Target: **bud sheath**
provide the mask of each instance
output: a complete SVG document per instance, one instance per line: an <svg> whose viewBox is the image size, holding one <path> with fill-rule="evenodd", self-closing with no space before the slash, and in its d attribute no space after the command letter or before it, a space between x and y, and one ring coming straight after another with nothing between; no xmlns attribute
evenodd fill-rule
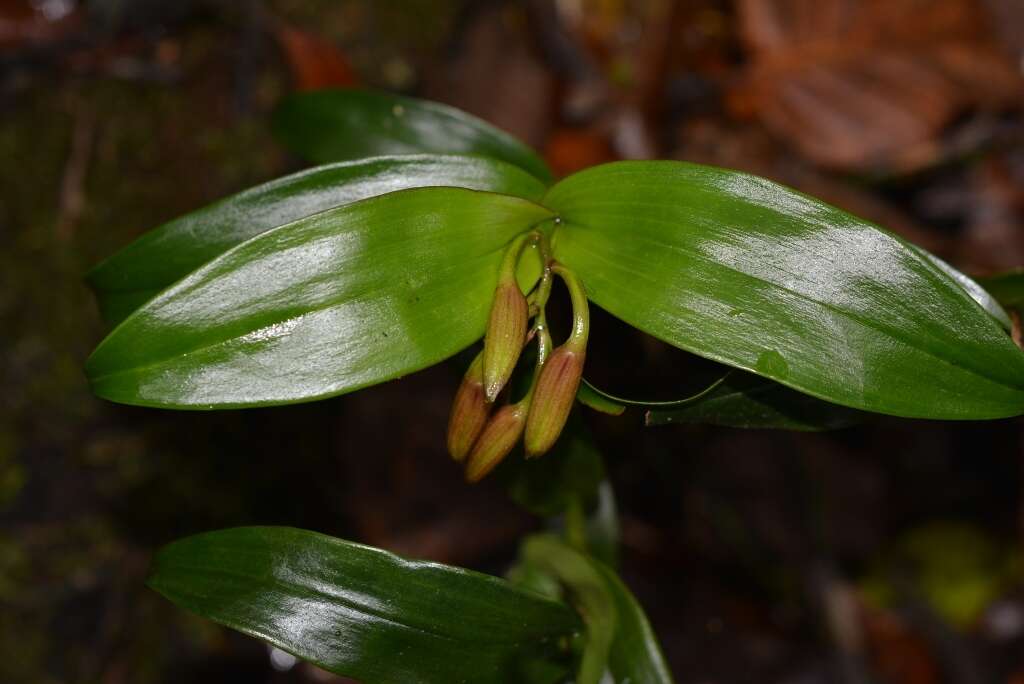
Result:
<svg viewBox="0 0 1024 684"><path fill-rule="evenodd" d="M465 476L468 482L475 483L484 477L506 457L518 441L524 430L527 408L524 402L507 405L498 410L489 421L477 440L468 458Z"/></svg>
<svg viewBox="0 0 1024 684"><path fill-rule="evenodd" d="M463 461L486 424L492 406L486 400L483 385L483 356L481 352L474 360L465 374L453 402L447 430L447 447L452 458L458 462Z"/></svg>

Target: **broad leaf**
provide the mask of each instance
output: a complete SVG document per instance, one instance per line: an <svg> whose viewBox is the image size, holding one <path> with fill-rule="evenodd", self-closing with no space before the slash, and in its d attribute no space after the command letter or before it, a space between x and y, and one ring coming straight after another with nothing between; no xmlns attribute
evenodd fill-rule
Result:
<svg viewBox="0 0 1024 684"><path fill-rule="evenodd" d="M310 161L321 163L388 154L445 153L481 155L500 159L521 167L543 181L550 181L551 174L544 162L527 146L506 133L477 118L459 110L439 103L378 92L345 89L317 91L292 95L282 102L273 117L273 129L276 136L292 150Z"/></svg>
<svg viewBox="0 0 1024 684"><path fill-rule="evenodd" d="M733 372L697 401L690 404L673 408L652 408L646 413L645 424L651 426L685 423L707 424L743 428L766 428L805 431L831 430L849 426L858 422L865 414L849 408L827 402L791 389L771 380L747 373Z"/></svg>
<svg viewBox="0 0 1024 684"><path fill-rule="evenodd" d="M160 291L225 251L267 230L334 207L393 191L426 186L450 186L489 191L537 200L543 195L544 185L518 167L493 159L440 155L380 157L318 167L259 185L190 213L149 232L92 270L87 279L97 294L101 310L108 322L117 323Z"/></svg>
<svg viewBox="0 0 1024 684"><path fill-rule="evenodd" d="M851 215L766 180L737 172L678 162L623 162L591 168L559 182L544 201L562 219L552 244L557 258L581 275L591 300L626 322L680 348L758 374L823 399L861 409L904 416L955 419L996 418L1024 414L1024 357L997 323L950 276L901 239Z"/></svg>
<svg viewBox="0 0 1024 684"><path fill-rule="evenodd" d="M376 683L527 682L526 672L537 668L532 661L558 659L567 637L580 628L578 618L567 607L522 590L498 578L436 563L407 560L380 550L293 528L246 527L201 534L169 544L157 555L148 585L178 605L228 627L260 638L334 673Z"/></svg>
<svg viewBox="0 0 1024 684"><path fill-rule="evenodd" d="M1008 314L999 301L976 280L959 271L940 258L918 247L912 245L923 255L951 277L984 309L1007 330L1012 329L1012 323Z"/></svg>
<svg viewBox="0 0 1024 684"><path fill-rule="evenodd" d="M178 408L220 408L290 403L332 396L391 379L437 363L472 343L483 334L503 248L511 238L548 217L546 210L520 198L453 188L422 188L397 192L329 210L266 232L230 250L167 289L132 314L101 343L85 365L96 395L121 403Z"/></svg>
<svg viewBox="0 0 1024 684"><path fill-rule="evenodd" d="M567 588L568 598L576 604L586 623L588 639L584 648L583 661L577 682L596 681L593 669L600 665L610 673L612 682L619 684L670 684L673 680L653 631L641 607L613 570L597 560L570 547L553 536L536 535L523 542L522 557L525 564L533 570L550 574Z"/></svg>

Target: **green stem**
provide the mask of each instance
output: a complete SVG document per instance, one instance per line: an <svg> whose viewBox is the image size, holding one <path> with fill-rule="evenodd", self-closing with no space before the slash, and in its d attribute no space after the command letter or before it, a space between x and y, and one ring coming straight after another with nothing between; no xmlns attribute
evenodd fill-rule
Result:
<svg viewBox="0 0 1024 684"><path fill-rule="evenodd" d="M586 530L587 526L585 512L582 499L579 495L571 497L565 512L565 537L569 546L582 553L587 553Z"/></svg>
<svg viewBox="0 0 1024 684"><path fill-rule="evenodd" d="M551 267L552 272L559 276L566 285L569 292L572 305L574 318L572 331L565 345L570 345L574 350L582 353L585 349L589 333L589 309L585 290L582 283L573 272L561 264L555 262Z"/></svg>
<svg viewBox="0 0 1024 684"><path fill-rule="evenodd" d="M547 325L545 312L542 307L538 313L531 335L536 336L538 347L536 364L529 388L526 394L518 403L528 409L532 400L540 373L551 352L553 345Z"/></svg>

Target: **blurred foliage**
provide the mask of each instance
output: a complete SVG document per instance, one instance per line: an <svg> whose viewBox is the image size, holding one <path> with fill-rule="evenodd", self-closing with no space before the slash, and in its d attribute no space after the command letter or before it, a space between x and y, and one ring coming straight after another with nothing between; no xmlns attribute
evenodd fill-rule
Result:
<svg viewBox="0 0 1024 684"><path fill-rule="evenodd" d="M908 532L863 580L862 586L867 597L880 606L894 608L913 600L923 601L943 619L957 627L966 629L975 625L981 615L995 600L1009 591L1024 585L1024 560L1019 549L1012 550L975 526L963 523L935 522Z"/></svg>

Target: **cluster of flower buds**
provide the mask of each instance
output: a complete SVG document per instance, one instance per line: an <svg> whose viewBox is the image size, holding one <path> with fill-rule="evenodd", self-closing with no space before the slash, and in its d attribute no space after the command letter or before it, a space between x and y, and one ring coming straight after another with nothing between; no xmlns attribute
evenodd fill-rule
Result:
<svg viewBox="0 0 1024 684"><path fill-rule="evenodd" d="M522 438L527 458L539 456L551 449L565 425L573 405L582 375L589 325L587 300L582 285L571 271L550 259L545 236L535 232L522 235L511 243L503 259L484 340L484 349L473 361L465 375L454 400L448 426L447 445L453 460L465 463L466 480L478 482L503 460ZM573 310L573 330L566 342L552 351L545 311L554 276L560 277L569 289ZM524 348L535 339L537 343L537 358L530 387L523 399L509 402L507 387ZM543 265L541 278L528 298L521 290L515 277L525 246L536 242Z"/></svg>

